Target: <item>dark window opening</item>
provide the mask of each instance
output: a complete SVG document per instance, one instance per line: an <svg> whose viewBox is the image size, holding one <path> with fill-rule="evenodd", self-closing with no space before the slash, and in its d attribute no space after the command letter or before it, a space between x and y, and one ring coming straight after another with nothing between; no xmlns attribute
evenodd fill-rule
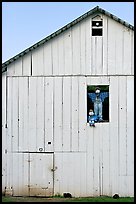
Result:
<svg viewBox="0 0 136 204"><path fill-rule="evenodd" d="M100 29L93 28L92 31L92 36L102 36L102 28Z"/></svg>
<svg viewBox="0 0 136 204"><path fill-rule="evenodd" d="M102 27L103 26L103 22L101 21L92 21L92 27L95 27L93 26L98 27Z"/></svg>
<svg viewBox="0 0 136 204"><path fill-rule="evenodd" d="M92 115L97 118L96 119L95 122L109 122L109 86L107 85L100 85L96 86L92 85L93 86L87 86L87 122L89 122L89 118L91 114Z"/></svg>

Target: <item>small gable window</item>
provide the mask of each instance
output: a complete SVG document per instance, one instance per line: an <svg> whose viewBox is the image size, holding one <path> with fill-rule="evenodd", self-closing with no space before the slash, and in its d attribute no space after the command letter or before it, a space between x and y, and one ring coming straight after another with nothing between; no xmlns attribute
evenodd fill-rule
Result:
<svg viewBox="0 0 136 204"><path fill-rule="evenodd" d="M93 19L92 20L92 36L102 36L103 34L103 23L102 19L98 16Z"/></svg>

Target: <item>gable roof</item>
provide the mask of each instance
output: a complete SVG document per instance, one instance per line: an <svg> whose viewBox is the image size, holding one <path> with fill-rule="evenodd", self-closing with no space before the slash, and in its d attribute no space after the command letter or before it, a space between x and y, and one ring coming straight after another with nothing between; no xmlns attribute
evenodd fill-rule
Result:
<svg viewBox="0 0 136 204"><path fill-rule="evenodd" d="M98 12L107 16L122 24L130 29L134 30L134 26L133 26L125 21L106 11L98 6L96 6L96 7L87 12L76 19L63 27L58 30L45 38L44 39L40 41L28 48L23 51L15 56L11 58L2 64L2 72L5 72L7 69L7 65L8 65L13 62L19 58L23 56L29 52L33 50L46 42L58 35L64 31L75 25L84 19L93 14Z"/></svg>

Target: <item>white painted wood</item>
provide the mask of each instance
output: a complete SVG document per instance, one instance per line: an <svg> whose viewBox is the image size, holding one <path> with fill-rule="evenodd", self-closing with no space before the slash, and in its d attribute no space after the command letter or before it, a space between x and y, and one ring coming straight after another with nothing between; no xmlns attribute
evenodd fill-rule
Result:
<svg viewBox="0 0 136 204"><path fill-rule="evenodd" d="M27 140L28 136L26 135L25 137L24 132L24 113L27 109L27 105L25 108L24 105L25 98L24 97L25 93L27 93L27 91L25 81L25 77L20 77L18 80L18 87L17 85L18 89L18 150L20 151L24 150L24 141Z"/></svg>
<svg viewBox="0 0 136 204"><path fill-rule="evenodd" d="M31 74L31 52L27 54L22 57L22 75L25 76L30 76Z"/></svg>
<svg viewBox="0 0 136 204"><path fill-rule="evenodd" d="M67 78L63 78L63 151L70 151L71 137L71 78L69 77L65 77Z"/></svg>
<svg viewBox="0 0 136 204"><path fill-rule="evenodd" d="M53 121L54 109L53 111L54 107L54 82L52 77L47 77L45 80L45 93L44 97L45 97L44 101L45 113L44 111L45 116L44 114L45 120L44 118L45 126L45 150L46 152L51 151L53 151Z"/></svg>
<svg viewBox="0 0 136 204"><path fill-rule="evenodd" d="M44 65L44 76L48 75L52 75L53 71L52 64L52 53L51 44L52 43L48 42L47 43L43 45L43 53L44 57L43 55Z"/></svg>
<svg viewBox="0 0 136 204"><path fill-rule="evenodd" d="M123 73L126 75L131 74L131 50L132 52L131 43L131 33L130 29L129 29L125 27L124 28L124 33L123 31L124 36L123 41L124 45L123 43Z"/></svg>
<svg viewBox="0 0 136 204"><path fill-rule="evenodd" d="M53 194L53 170L52 172L53 166L53 154L48 154L38 153L40 154L31 153L30 156L30 196L52 196Z"/></svg>
<svg viewBox="0 0 136 204"><path fill-rule="evenodd" d="M63 39L63 35L62 33L59 37L58 35L58 60L59 64L58 69L59 75L64 75L64 50Z"/></svg>
<svg viewBox="0 0 136 204"><path fill-rule="evenodd" d="M106 74L110 75L114 75L115 73L115 68L116 56L115 58L116 54L115 56L116 52L116 39L115 35L116 37L116 32L119 32L116 29L116 23L113 19L109 18L108 19L108 26L107 24L108 28L108 54L107 52L108 58L108 73Z"/></svg>
<svg viewBox="0 0 136 204"><path fill-rule="evenodd" d="M91 40L92 42L91 52L92 60L91 74L95 75L99 74L97 75L101 75L103 71L102 69L103 67L102 68L103 53L102 46L103 42L103 38L101 36L97 37L93 36L91 38L93 39Z"/></svg>
<svg viewBox="0 0 136 204"><path fill-rule="evenodd" d="M119 182L118 178L119 172L119 165L118 167L119 161L119 151L118 153L119 148L118 139L119 141L118 134L118 98L119 93L118 90L118 77L113 77L115 76L111 77L110 76L110 80L109 93L112 93L109 95L110 113L110 133L109 131L110 137L110 191L112 192L112 196L113 195L118 192L118 188Z"/></svg>
<svg viewBox="0 0 136 204"><path fill-rule="evenodd" d="M80 69L81 63L80 59L81 53L81 47L80 43L81 41L80 24L72 28L72 53L73 65L72 74L80 74Z"/></svg>
<svg viewBox="0 0 136 204"><path fill-rule="evenodd" d="M22 58L21 58L15 61L14 70L15 68L15 74L13 75L18 76L22 76Z"/></svg>
<svg viewBox="0 0 136 204"><path fill-rule="evenodd" d="M86 142L87 140L86 145L86 159L87 159L86 163L87 161L86 166L86 174L87 178L86 181L86 196L93 196L93 172L94 174L93 170L94 172L93 167L94 169L93 162L93 158L94 144L93 146L94 142L94 130L93 126L92 129L89 125L87 126L86 127Z"/></svg>
<svg viewBox="0 0 136 204"><path fill-rule="evenodd" d="M37 151L37 147L36 145L37 139L36 130L37 126L36 121L36 114L37 102L36 98L37 84L37 77L29 77L29 105L28 103L29 109L29 123L28 121L29 125L29 151L35 151L33 152Z"/></svg>
<svg viewBox="0 0 136 204"><path fill-rule="evenodd" d="M44 51L43 45L41 46L35 50L33 51L32 52L32 75L35 76L39 76L43 75L44 71L43 69L44 69L43 63L44 63L43 59L44 61L43 49Z"/></svg>
<svg viewBox="0 0 136 204"><path fill-rule="evenodd" d="M118 101L119 107L118 105L119 119L118 123L119 131L119 149L119 170L120 170L119 174L122 175L126 175L126 170L127 172L126 166L127 152L126 147L127 149L127 127L126 114L127 114L126 110L127 100L126 96L127 92L126 81L126 77L124 76L120 77L119 78L119 93L118 97L119 97Z"/></svg>
<svg viewBox="0 0 136 204"><path fill-rule="evenodd" d="M73 73L72 66L72 38L73 32L72 34L71 29L67 30L66 32L64 32L63 36L64 52L64 71L65 75L71 75L69 74Z"/></svg>
<svg viewBox="0 0 136 204"><path fill-rule="evenodd" d="M57 79L57 76L54 80L54 151L62 151L62 127L63 129L62 125L63 121L61 120L63 119L62 116L63 112L62 105L63 107L62 102L62 77L58 77Z"/></svg>
<svg viewBox="0 0 136 204"><path fill-rule="evenodd" d="M107 75L108 73L108 19L105 15L103 18L103 37L104 35L103 40L103 75Z"/></svg>
<svg viewBox="0 0 136 204"><path fill-rule="evenodd" d="M29 97L29 77L19 77L19 151L28 151L29 149Z"/></svg>
<svg viewBox="0 0 136 204"><path fill-rule="evenodd" d="M134 75L134 33L135 32L131 31L131 74Z"/></svg>
<svg viewBox="0 0 136 204"><path fill-rule="evenodd" d="M100 145L100 133L99 124L96 124L96 126L94 130L94 134L93 147L93 196L99 196L100 194L100 172L101 174L100 169L99 163L100 161L99 157Z"/></svg>
<svg viewBox="0 0 136 204"><path fill-rule="evenodd" d="M7 66L7 76L14 76L15 70L15 62L12 63Z"/></svg>
<svg viewBox="0 0 136 204"><path fill-rule="evenodd" d="M80 74L85 74L86 72L86 60L85 62L86 56L86 25L85 21L87 20L84 20L84 22L79 24L80 28L80 43L81 41L80 48ZM88 43L89 45L89 42Z"/></svg>
<svg viewBox="0 0 136 204"><path fill-rule="evenodd" d="M11 134L12 140L12 145L11 143L12 147L11 146L12 150L13 151L18 151L19 149L19 123L18 119L19 121L19 89L18 91L19 87L19 81L18 77L14 77L10 80L13 80L12 85L13 83L12 92L12 120L11 118L12 122L12 136Z"/></svg>
<svg viewBox="0 0 136 204"><path fill-rule="evenodd" d="M85 54L85 63L86 61L85 68L85 73L86 75L90 75L92 71L92 53L93 55L92 50L91 46L92 48L92 43L91 38L92 40L91 35L92 35L91 28L91 19L89 18L88 17L85 21L85 35L86 33L85 38L85 49L86 47Z"/></svg>
<svg viewBox="0 0 136 204"><path fill-rule="evenodd" d="M4 73L2 77L2 134L3 138L2 139L2 193L6 192L5 191L6 182L7 172L7 153L6 155L7 147L7 130L6 126L7 122L7 104L6 102L7 98L6 94L7 94L6 88L7 90L6 73Z"/></svg>
<svg viewBox="0 0 136 204"><path fill-rule="evenodd" d="M125 74L125 72L123 72L123 63L124 65L123 50L124 47L123 42L124 44L123 40L124 42L123 30L123 26L119 26L121 25L118 23L116 25L116 29L115 38L116 36L115 43L115 74L118 75Z"/></svg>
<svg viewBox="0 0 136 204"><path fill-rule="evenodd" d="M127 101L127 105L126 109L127 113L127 139L126 137L127 143L127 156L126 160L127 170L127 175L134 176L134 77L132 76L127 76L127 89L126 91L127 95L126 97Z"/></svg>
<svg viewBox="0 0 136 204"><path fill-rule="evenodd" d="M79 125L79 119L78 121L79 115L79 97L78 99L79 95L79 92L78 77L72 77L72 82L71 80L72 86L71 95L72 99L71 97L72 102L71 107L72 108L71 111L71 117L72 121L71 124L72 128L71 132L72 130L71 145L71 150L74 151L78 151L79 141L78 133Z"/></svg>
<svg viewBox="0 0 136 204"><path fill-rule="evenodd" d="M58 38L53 40L52 40L51 44L52 48L52 61L53 71L53 75L58 75L59 73L59 61L58 54L59 56L58 51Z"/></svg>
<svg viewBox="0 0 136 204"><path fill-rule="evenodd" d="M74 196L78 197L81 196L85 196L86 188L86 179L83 175L82 177L83 173L85 176L86 168L86 153L80 152L82 153L73 152L75 153L68 152L70 153L55 153L55 165L57 168L54 175L55 177L55 182L57 183L57 187L55 184L55 194L58 194L63 195L63 193L68 192L74 197ZM72 168L73 166L74 164L74 168Z"/></svg>
<svg viewBox="0 0 136 204"><path fill-rule="evenodd" d="M110 187L110 140L109 127L109 123L103 123L102 125L101 123L100 129L101 127L100 132L100 136L102 140L101 143L101 149L100 156L102 156L101 165L101 193L102 195L106 195L111 196Z"/></svg>
<svg viewBox="0 0 136 204"><path fill-rule="evenodd" d="M37 93L36 95L37 99L36 116L36 124L37 122L36 131L37 139L36 143L37 145L37 151L41 151L40 147L41 148L42 148L44 152L44 140L45 136L44 127L44 77L37 77Z"/></svg>
<svg viewBox="0 0 136 204"><path fill-rule="evenodd" d="M79 123L79 151L85 151L86 147L86 124L87 108L87 99L86 95L87 96L86 80L85 76L84 78L79 77L79 93L78 91L79 96L78 101L79 99L79 113L78 117Z"/></svg>

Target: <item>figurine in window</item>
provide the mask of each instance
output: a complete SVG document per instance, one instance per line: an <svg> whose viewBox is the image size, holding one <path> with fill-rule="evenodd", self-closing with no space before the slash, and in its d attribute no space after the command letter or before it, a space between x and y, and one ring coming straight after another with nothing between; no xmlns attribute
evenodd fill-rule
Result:
<svg viewBox="0 0 136 204"><path fill-rule="evenodd" d="M105 98L109 96L109 93L107 92L101 92L100 88L98 87L96 87L95 92L96 93L88 93L88 96L94 104L94 112L95 116L99 117L98 118L98 121L103 121L102 110L103 106L102 108L102 104Z"/></svg>
<svg viewBox="0 0 136 204"><path fill-rule="evenodd" d="M90 109L89 112L88 120L89 122L90 127L91 126L95 126L95 122L99 121L98 120L98 116L94 115L94 113L92 109Z"/></svg>

